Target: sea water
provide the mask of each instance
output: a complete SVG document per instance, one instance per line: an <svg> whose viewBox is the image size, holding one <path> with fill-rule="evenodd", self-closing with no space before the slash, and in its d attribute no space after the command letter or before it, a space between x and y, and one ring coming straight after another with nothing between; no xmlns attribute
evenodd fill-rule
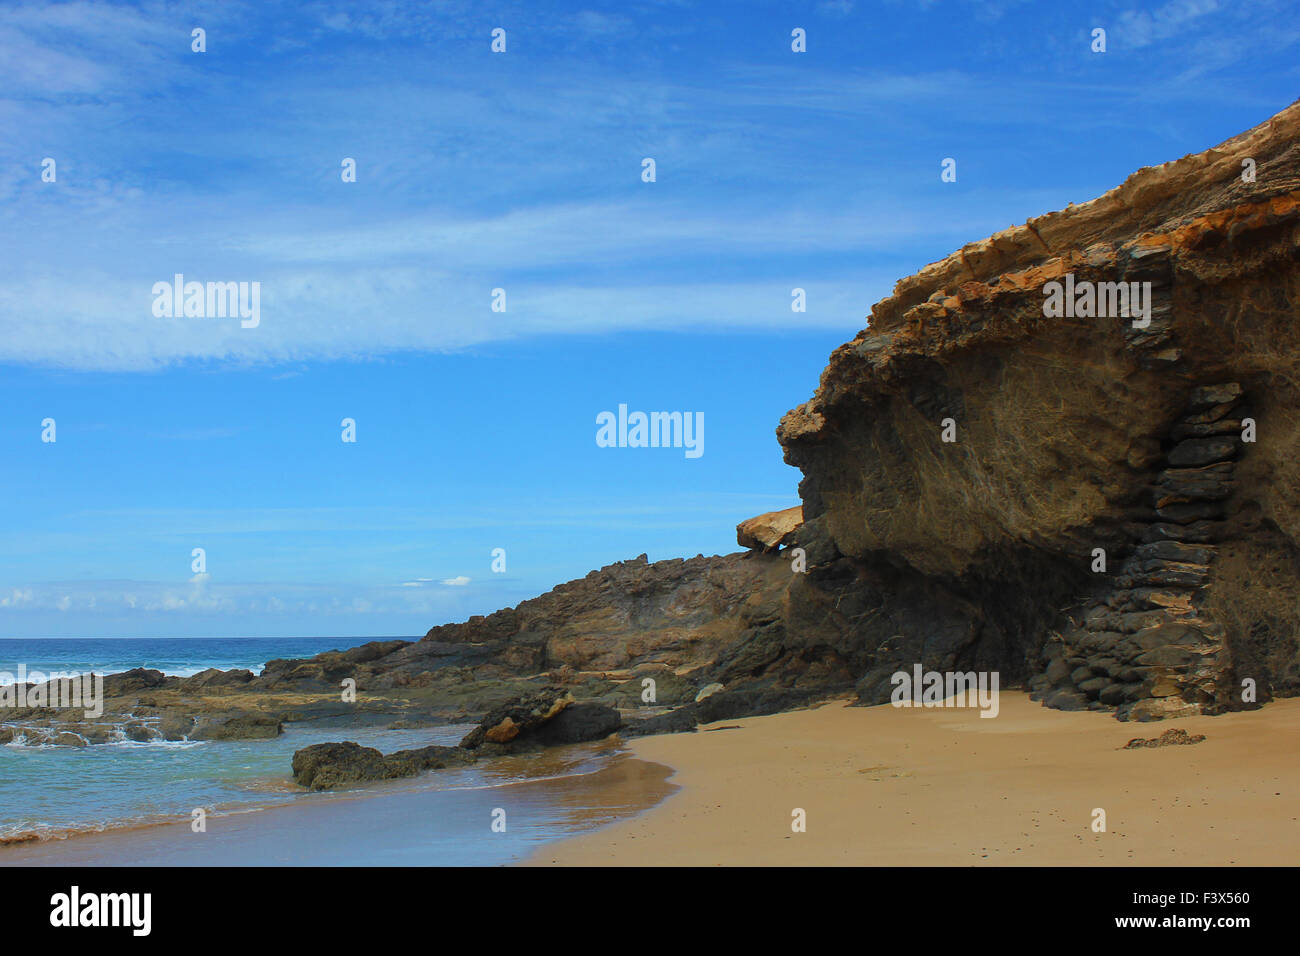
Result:
<svg viewBox="0 0 1300 956"><path fill-rule="evenodd" d="M413 780L370 784L339 794L308 794L291 781L293 752L312 744L346 739L387 752L430 745L455 745L470 726L438 726L417 730L321 727L309 723L286 723L284 734L271 740L111 742L83 747L0 745L0 845L0 864L48 862L246 864L499 864L520 858L540 842L567 834L591 819L573 787L518 786L528 781L567 780L598 772L609 761L608 748L573 748L566 754L437 771ZM0 639L0 671L15 671L21 661L29 670L113 673L147 666L181 677L212 667L260 670L270 659L308 657L326 650L352 647L372 639L275 639L158 639L68 640ZM204 832L192 832L193 811L203 810ZM503 810L506 829L491 826ZM86 839L97 833L113 839Z"/></svg>

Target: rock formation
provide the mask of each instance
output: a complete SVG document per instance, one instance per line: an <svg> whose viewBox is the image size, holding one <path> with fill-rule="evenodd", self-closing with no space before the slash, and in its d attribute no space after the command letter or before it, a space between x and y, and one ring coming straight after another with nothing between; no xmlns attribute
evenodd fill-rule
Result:
<svg viewBox="0 0 1300 956"><path fill-rule="evenodd" d="M803 520L801 505L780 511L770 512L742 521L737 527L737 541L741 547L766 551L776 550L792 541Z"/></svg>
<svg viewBox="0 0 1300 956"><path fill-rule="evenodd" d="M786 414L777 432L788 462L802 469L803 517L794 544L808 552L809 571L791 584L781 640L786 655L820 646L844 656L865 702L888 699L890 674L920 661L929 670L1001 670L1005 684L1023 680L1051 706L1108 710L1136 720L1251 706L1242 681L1253 681L1258 701L1300 692L1300 548L1300 428L1300 338L1294 318L1300 298L1300 104L1257 127L1206 152L1140 171L1099 199L1038 218L970 245L908 278L872 310L868 328L834 353L812 400ZM1050 283L1108 292L1113 307L1120 282L1147 296L1148 314L1115 314L1095 301L1062 314L1048 303Z"/></svg>

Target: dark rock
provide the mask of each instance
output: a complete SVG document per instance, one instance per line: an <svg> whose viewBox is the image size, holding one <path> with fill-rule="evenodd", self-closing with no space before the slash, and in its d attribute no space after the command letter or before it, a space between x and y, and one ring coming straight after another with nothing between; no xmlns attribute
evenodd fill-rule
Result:
<svg viewBox="0 0 1300 956"><path fill-rule="evenodd" d="M1051 708L1066 711L1074 711L1087 709L1088 701L1083 694L1073 691L1060 690L1054 693L1045 700L1045 705Z"/></svg>
<svg viewBox="0 0 1300 956"><path fill-rule="evenodd" d="M1171 540L1161 540L1140 545L1136 550L1136 555L1143 560L1152 559L1159 559L1191 564L1209 565L1215 552L1212 548Z"/></svg>
<svg viewBox="0 0 1300 956"><path fill-rule="evenodd" d="M621 732L628 737L687 732L694 731L699 721L695 705L689 704L658 715L625 723Z"/></svg>
<svg viewBox="0 0 1300 956"><path fill-rule="evenodd" d="M1167 457L1169 464L1177 468L1201 466L1234 458L1237 450L1237 442L1231 438L1215 437L1200 439L1187 439L1181 442L1170 451Z"/></svg>
<svg viewBox="0 0 1300 956"><path fill-rule="evenodd" d="M1206 502L1174 503L1156 508L1156 514L1163 521L1181 524L1189 524L1199 521L1216 521L1222 519L1224 512L1224 506L1222 502Z"/></svg>
<svg viewBox="0 0 1300 956"><path fill-rule="evenodd" d="M1124 684L1118 683L1111 683L1100 690L1098 697L1099 701L1108 706L1118 706L1124 703L1127 698L1127 688Z"/></svg>
<svg viewBox="0 0 1300 956"><path fill-rule="evenodd" d="M493 710L461 742L460 746L471 750L487 746L494 752L509 752L521 749L602 739L619 728L622 721L617 709L595 702L575 703L571 695L557 688L546 688Z"/></svg>
<svg viewBox="0 0 1300 956"><path fill-rule="evenodd" d="M565 691L555 688L545 688L494 709L481 720L479 725L462 739L460 747L474 749L486 743L502 745L511 744L520 735L533 730L555 717L574 702L572 696Z"/></svg>
<svg viewBox="0 0 1300 956"><path fill-rule="evenodd" d="M244 669L234 669L225 671L214 668L210 668L192 676L181 680L179 685L180 689L191 692L216 687L236 686L245 684L254 679L254 675L251 671Z"/></svg>
<svg viewBox="0 0 1300 956"><path fill-rule="evenodd" d="M413 776L428 770L462 766L475 762L474 754L460 748L432 746L414 750L405 750L386 756L376 749L362 746L353 742L338 742L313 745L296 751L292 760L293 779L301 786L316 790L336 789L364 782Z"/></svg>
<svg viewBox="0 0 1300 956"><path fill-rule="evenodd" d="M553 718L535 729L522 735L531 741L545 746L578 743L603 739L618 730L622 724L621 716L616 709L595 702L582 702L569 705Z"/></svg>
<svg viewBox="0 0 1300 956"><path fill-rule="evenodd" d="M1230 496L1232 488L1232 463L1225 462L1201 468L1179 469L1166 469L1156 481L1158 492L1157 507L1165 499L1200 500L1220 500Z"/></svg>
<svg viewBox="0 0 1300 956"><path fill-rule="evenodd" d="M1202 520L1183 525L1168 523L1160 523L1149 525L1142 535L1142 542L1153 542L1168 540L1192 543L1210 543L1216 540L1218 530L1211 521Z"/></svg>
<svg viewBox="0 0 1300 956"><path fill-rule="evenodd" d="M1076 685L1080 685L1092 677L1092 673L1091 666L1086 663L1072 670L1070 677L1071 681Z"/></svg>
<svg viewBox="0 0 1300 956"><path fill-rule="evenodd" d="M693 706L701 724L746 717L766 715L804 707L818 697L814 692L790 688L754 688L752 689L726 690L711 695Z"/></svg>
<svg viewBox="0 0 1300 956"><path fill-rule="evenodd" d="M1112 684L1111 680L1107 677L1099 677L1091 677L1079 684L1079 690L1090 698L1097 698L1101 691Z"/></svg>
<svg viewBox="0 0 1300 956"><path fill-rule="evenodd" d="M1235 382L1221 383L1223 384L1201 386L1193 389L1190 395L1187 409L1189 413L1199 412L1222 405L1238 401L1243 396L1243 390L1240 384Z"/></svg>
<svg viewBox="0 0 1300 956"><path fill-rule="evenodd" d="M1178 425L1191 425L1208 424L1222 420L1236 409L1237 403L1234 399L1233 401L1211 406L1201 411L1186 414Z"/></svg>
<svg viewBox="0 0 1300 956"><path fill-rule="evenodd" d="M118 697L167 686L178 682L176 678L168 678L159 670L136 668L121 673L105 676L103 682L103 692L105 697Z"/></svg>
<svg viewBox="0 0 1300 956"><path fill-rule="evenodd" d="M1217 421L1202 423L1180 423L1171 428L1170 437L1176 441L1188 438L1196 438L1229 435L1240 435L1242 428L1241 419L1225 418Z"/></svg>
<svg viewBox="0 0 1300 956"><path fill-rule="evenodd" d="M1051 684L1055 685L1060 684L1070 677L1070 666L1064 659L1058 658L1050 663L1045 672L1046 675Z"/></svg>
<svg viewBox="0 0 1300 956"><path fill-rule="evenodd" d="M1170 645L1158 647L1144 653L1138 658L1138 662L1144 665L1155 665L1175 667L1185 666L1199 659L1199 655L1183 647Z"/></svg>

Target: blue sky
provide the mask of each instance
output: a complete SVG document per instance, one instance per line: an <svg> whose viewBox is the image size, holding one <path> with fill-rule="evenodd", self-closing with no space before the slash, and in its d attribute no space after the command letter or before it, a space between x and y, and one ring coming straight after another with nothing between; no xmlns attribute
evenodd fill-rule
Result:
<svg viewBox="0 0 1300 956"><path fill-rule="evenodd" d="M732 551L737 520L796 503L797 472L784 464L773 431L782 413L810 396L831 349L854 335L893 282L975 238L1110 189L1136 168L1201 150L1258 123L1297 98L1299 19L1294 3L1202 0L1159 3L923 2L723 3L223 2L3 4L0 28L0 636L405 635L508 605L605 564L647 551L652 559ZM688 460L680 449L597 448L595 416L618 407L704 413L705 455ZM190 280L260 282L261 322L154 316L152 286L178 273ZM940 182L943 158L957 159L958 182ZM1107 53L1089 50L1096 26L1107 29ZM356 419L357 442L340 441L342 418ZM207 573L192 573L192 548L206 549ZM793 287L806 289L807 312L790 311ZM807 53L791 52L793 28L807 31ZM341 181L343 158L357 160L357 182ZM207 52L191 52L193 28L206 30ZM492 288L506 289L506 312L491 311ZM506 53L489 49L495 27L506 29ZM506 572L493 573L491 549L506 549ZM56 420L57 442L40 441L44 418ZM41 182L44 158L56 160L57 181ZM643 158L656 160L656 182L642 182Z"/></svg>

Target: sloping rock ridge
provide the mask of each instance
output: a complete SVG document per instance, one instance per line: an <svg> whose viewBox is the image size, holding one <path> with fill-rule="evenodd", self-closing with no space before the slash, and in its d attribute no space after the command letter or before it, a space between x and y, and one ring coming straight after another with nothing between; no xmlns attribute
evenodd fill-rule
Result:
<svg viewBox="0 0 1300 956"><path fill-rule="evenodd" d="M1139 171L1099 199L1038 218L966 247L906 279L872 310L868 328L833 353L813 399L785 415L777 431L787 462L802 469L803 523L791 543L807 552L808 572L795 576L787 598L782 654L805 653L813 643L833 648L860 677L857 692L866 703L889 699L889 675L919 662L929 670L1000 670L1004 685L1023 682L1051 707L1108 710L1131 720L1220 712L1300 692L1300 496L1300 331L1300 103L1205 153Z"/></svg>

